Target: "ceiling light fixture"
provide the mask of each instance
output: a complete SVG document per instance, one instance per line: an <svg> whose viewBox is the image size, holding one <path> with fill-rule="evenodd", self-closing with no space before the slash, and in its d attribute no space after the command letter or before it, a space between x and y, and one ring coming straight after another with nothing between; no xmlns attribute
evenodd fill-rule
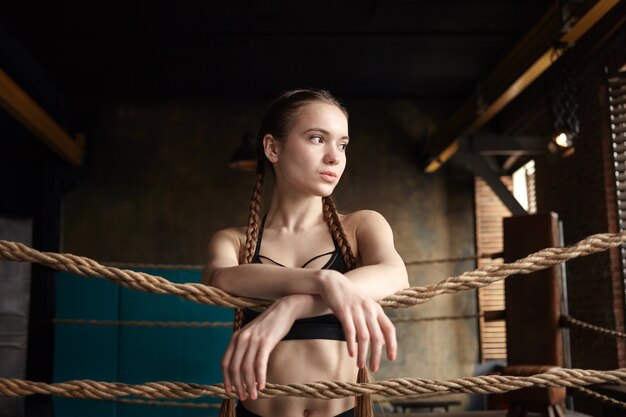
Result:
<svg viewBox="0 0 626 417"><path fill-rule="evenodd" d="M256 168L256 157L255 136L248 132L243 134L239 145L232 155L229 163L229 167L243 171L254 171Z"/></svg>

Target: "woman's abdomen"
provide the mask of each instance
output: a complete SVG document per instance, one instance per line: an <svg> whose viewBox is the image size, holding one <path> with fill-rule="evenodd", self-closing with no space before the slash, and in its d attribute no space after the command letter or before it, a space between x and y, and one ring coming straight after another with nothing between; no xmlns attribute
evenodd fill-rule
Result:
<svg viewBox="0 0 626 417"><path fill-rule="evenodd" d="M267 376L267 383L285 384L313 382L331 380L337 381L356 382L357 372L356 359L349 356L346 343L342 341L320 339L290 340L280 342L269 357ZM243 403L249 410L264 417L275 416L334 416L354 406L354 397L340 399L324 400L286 396L282 396L253 401L247 400Z"/></svg>

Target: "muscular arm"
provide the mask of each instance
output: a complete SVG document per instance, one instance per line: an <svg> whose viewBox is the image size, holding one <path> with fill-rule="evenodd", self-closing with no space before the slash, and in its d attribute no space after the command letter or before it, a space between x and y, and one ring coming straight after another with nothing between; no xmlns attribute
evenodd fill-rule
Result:
<svg viewBox="0 0 626 417"><path fill-rule="evenodd" d="M319 294L321 290L321 284L329 271L286 267L262 264L238 264L239 243L238 232L234 229L226 229L215 234L210 241L208 250L209 256L207 264L203 272L202 284L213 286L235 295L253 298L272 300L292 294Z"/></svg>
<svg viewBox="0 0 626 417"><path fill-rule="evenodd" d="M408 285L406 268L394 248L391 228L379 213L368 211L357 213L355 232L362 266L344 274L330 270L319 271L295 268L287 268L268 265L236 265L236 255L239 251L238 233L232 230L218 233L212 240L210 249L211 257L203 276L203 282L218 287L235 294L261 298L279 298L256 319L234 334L222 360L225 388L228 393L234 385L241 399L245 398L245 385L251 398L256 399L256 382L261 390L265 385L266 368L269 354L286 333L296 319L328 313L330 306L343 325L349 354L357 357L357 366L364 367L370 345L370 366L373 371L378 370L382 349L385 344L389 359L396 360L397 345L394 326L375 301L383 298Z"/></svg>
<svg viewBox="0 0 626 417"><path fill-rule="evenodd" d="M332 281L348 278L369 299L380 300L408 286L407 272L402 260L394 248L392 231L389 225L381 215L373 211L360 211L355 233L358 244L362 266L341 275L334 271L294 268L261 264L238 265L239 239L235 229L229 229L218 232L211 240L209 247L209 259L203 274L202 283L220 288L230 293L247 297L273 300L287 296L293 295L296 318L310 317L331 312L319 296Z"/></svg>
<svg viewBox="0 0 626 417"><path fill-rule="evenodd" d="M356 230L356 234L362 266L344 274L372 299L379 300L409 286L407 271L403 261L395 249L393 239L392 229L382 215L373 211L362 211Z"/></svg>
<svg viewBox="0 0 626 417"><path fill-rule="evenodd" d="M356 236L359 248L360 256L363 265L344 274L366 296L377 301L389 296L402 289L409 287L407 271L403 261L394 247L392 230L388 223L379 213L372 211L362 211L356 230ZM293 299L293 311L296 318L302 318L330 313L331 311L320 297L314 294L304 294L300 293L286 296Z"/></svg>

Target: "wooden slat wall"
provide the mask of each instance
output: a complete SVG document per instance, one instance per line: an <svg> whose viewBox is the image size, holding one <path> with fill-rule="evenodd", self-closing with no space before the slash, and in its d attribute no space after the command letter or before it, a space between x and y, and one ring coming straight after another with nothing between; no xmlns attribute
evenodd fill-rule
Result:
<svg viewBox="0 0 626 417"><path fill-rule="evenodd" d="M476 243L478 254L494 253L503 251L502 219L511 215L510 213L484 181L479 177L475 177L475 189ZM506 329L504 320L486 322L482 317L479 321L480 331L481 360L506 360ZM487 311L504 310L504 285L501 281L482 288L478 289L478 298L479 314ZM502 259L478 259L478 267L495 263L502 263ZM512 182L511 177L503 177L502 181L508 188L512 190Z"/></svg>
<svg viewBox="0 0 626 417"><path fill-rule="evenodd" d="M528 204L528 213L533 214L537 212L536 190L535 175L535 165L533 160L524 166L525 172L527 192Z"/></svg>

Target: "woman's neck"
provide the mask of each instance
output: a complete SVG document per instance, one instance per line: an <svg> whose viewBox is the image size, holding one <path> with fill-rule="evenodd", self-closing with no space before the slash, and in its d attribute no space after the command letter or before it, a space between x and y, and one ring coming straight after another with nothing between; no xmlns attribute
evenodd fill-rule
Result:
<svg viewBox="0 0 626 417"><path fill-rule="evenodd" d="M277 227L286 231L295 232L307 229L320 223L323 219L323 207L322 198L317 196L296 196L283 193L275 189L272 195L271 203L268 212L266 222L266 226Z"/></svg>

